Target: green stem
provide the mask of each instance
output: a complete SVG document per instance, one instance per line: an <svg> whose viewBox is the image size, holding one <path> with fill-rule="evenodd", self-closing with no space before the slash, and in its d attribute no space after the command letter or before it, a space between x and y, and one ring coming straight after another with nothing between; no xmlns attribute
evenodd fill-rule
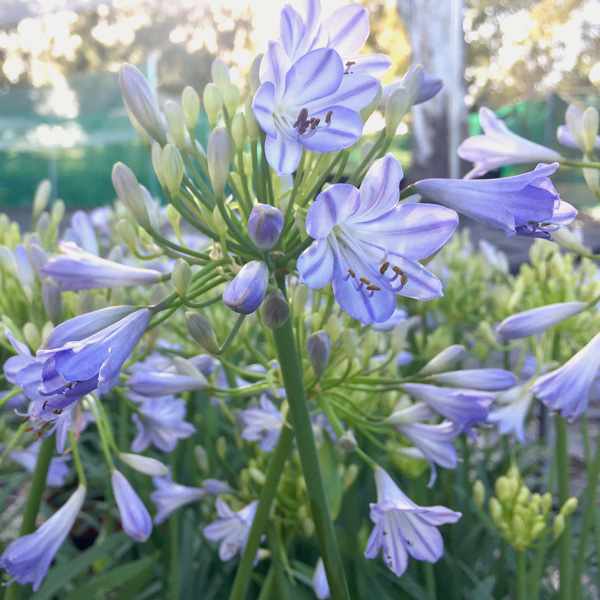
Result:
<svg viewBox="0 0 600 600"><path fill-rule="evenodd" d="M597 523L596 515L597 511L596 500L598 482L600 471L600 434L598 440L598 445L593 463L590 460L587 465L588 475L587 496L578 550L573 572L573 580L575 587L574 600L581 600L582 596L582 587L581 583L587 546L588 537L590 530ZM587 422L586 420L584 433L588 438L587 429Z"/></svg>
<svg viewBox="0 0 600 600"><path fill-rule="evenodd" d="M556 447L559 505L561 506L566 502L569 497L569 467L567 425L566 420L557 415L555 424L556 430ZM565 529L559 541L559 579L560 583L559 592L559 596L560 600L571 600L571 570L572 562L570 545L571 539L570 530L571 516L565 518Z"/></svg>
<svg viewBox="0 0 600 600"><path fill-rule="evenodd" d="M238 568L230 595L228 600L243 600L247 592L256 554L268 519L270 510L285 463L291 450L294 436L293 430L288 427L283 427L277 446L272 454L267 468L264 485L262 486L255 515L246 544L245 549Z"/></svg>
<svg viewBox="0 0 600 600"><path fill-rule="evenodd" d="M422 562L423 570L425 575L425 579L427 592L427 596L428 600L437 600L437 595L435 578L434 567L431 563L426 561Z"/></svg>
<svg viewBox="0 0 600 600"><path fill-rule="evenodd" d="M527 579L526 572L526 558L525 551L521 550L522 551L516 551L517 575L517 600L527 600L527 587L526 583Z"/></svg>
<svg viewBox="0 0 600 600"><path fill-rule="evenodd" d="M600 169L600 162L590 162L562 159L558 161L561 166L578 167L583 168L587 168Z"/></svg>
<svg viewBox="0 0 600 600"><path fill-rule="evenodd" d="M349 593L322 477L305 390L300 359L296 348L292 320L288 319L284 325L272 332L285 388L299 451L300 459L318 542L330 587L332 600L349 600ZM279 276L276 280L285 297L285 277Z"/></svg>

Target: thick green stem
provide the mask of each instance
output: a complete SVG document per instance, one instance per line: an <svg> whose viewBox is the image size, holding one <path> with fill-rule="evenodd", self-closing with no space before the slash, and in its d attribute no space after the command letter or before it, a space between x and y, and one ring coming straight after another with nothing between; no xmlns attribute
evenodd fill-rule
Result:
<svg viewBox="0 0 600 600"><path fill-rule="evenodd" d="M569 467L567 425L566 420L557 415L555 424L556 430L556 448L559 502L561 507L569 497ZM572 563L570 526L571 520L570 516L565 518L565 529L559 541L559 578L560 582L559 593L560 600L571 600L571 571Z"/></svg>
<svg viewBox="0 0 600 600"><path fill-rule="evenodd" d="M517 575L517 600L527 600L527 591L526 562L526 558L525 551L516 551Z"/></svg>
<svg viewBox="0 0 600 600"><path fill-rule="evenodd" d="M323 560L331 593L332 600L349 600L349 593L322 477L304 385L301 365L295 342L292 320L288 319L283 326L273 331L273 335L297 442L303 474L304 476L318 543ZM277 278L279 287L285 295L285 278L281 276Z"/></svg>
<svg viewBox="0 0 600 600"><path fill-rule="evenodd" d="M229 600L242 600L246 597L257 551L266 526L272 502L275 496L279 480L283 471L284 465L290 453L294 436L293 430L288 427L283 427L277 446L272 454L266 472L265 481L260 493L257 508L242 558L235 577Z"/></svg>
<svg viewBox="0 0 600 600"><path fill-rule="evenodd" d="M598 440L598 445L595 457L593 462L588 462L588 483L586 493L586 502L580 537L578 550L573 573L573 580L575 587L575 591L573 596L574 600L581 600L583 591L581 583L587 547L588 536L592 527L595 527L597 522L597 510L596 501L598 481L600 472L600 434ZM584 426L587 434L587 421Z"/></svg>

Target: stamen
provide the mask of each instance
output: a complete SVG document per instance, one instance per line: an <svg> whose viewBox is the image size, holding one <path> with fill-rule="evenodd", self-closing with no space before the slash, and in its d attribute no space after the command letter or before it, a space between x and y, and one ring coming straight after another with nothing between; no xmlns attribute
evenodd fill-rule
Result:
<svg viewBox="0 0 600 600"><path fill-rule="evenodd" d="M408 279L409 278L405 275L402 275L400 279L400 281L403 286L407 283Z"/></svg>
<svg viewBox="0 0 600 600"><path fill-rule="evenodd" d="M356 278L356 274L355 273L352 269L348 269L348 272L352 278Z"/></svg>
<svg viewBox="0 0 600 600"><path fill-rule="evenodd" d="M42 410L45 410L47 405L49 401L47 400L45 401L44 402L42 408Z"/></svg>
<svg viewBox="0 0 600 600"><path fill-rule="evenodd" d="M379 271L381 275L385 274L385 273L389 266L389 261L388 263L387 261L383 263Z"/></svg>
<svg viewBox="0 0 600 600"><path fill-rule="evenodd" d="M362 277L358 280L362 283L366 285L369 285L370 283L370 281L364 277Z"/></svg>
<svg viewBox="0 0 600 600"><path fill-rule="evenodd" d="M53 409L52 412L54 415L58 415L62 414L63 410L61 409Z"/></svg>
<svg viewBox="0 0 600 600"><path fill-rule="evenodd" d="M333 112L331 109L326 115L325 119L325 123L328 124L330 123L333 113Z"/></svg>
<svg viewBox="0 0 600 600"><path fill-rule="evenodd" d="M300 112L296 121L293 125L293 129L299 126L304 125L308 117L308 109L304 108L300 110Z"/></svg>
<svg viewBox="0 0 600 600"><path fill-rule="evenodd" d="M404 275L404 274L403 270L396 266L395 266L393 267L392 268L393 272L397 274L398 275Z"/></svg>
<svg viewBox="0 0 600 600"><path fill-rule="evenodd" d="M380 287L370 284L372 285L367 285L367 290L378 291L382 290L381 289Z"/></svg>

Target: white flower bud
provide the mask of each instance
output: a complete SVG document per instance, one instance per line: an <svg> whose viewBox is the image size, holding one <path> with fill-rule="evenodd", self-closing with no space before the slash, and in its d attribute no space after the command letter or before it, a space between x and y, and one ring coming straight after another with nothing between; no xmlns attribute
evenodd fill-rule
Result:
<svg viewBox="0 0 600 600"><path fill-rule="evenodd" d="M119 162L113 167L112 174L112 182L117 195L127 210L137 223L146 228L150 227L150 220L146 203L143 192L133 172L127 166Z"/></svg>
<svg viewBox="0 0 600 600"><path fill-rule="evenodd" d="M182 94L182 107L188 129L194 131L200 112L200 99L195 89L187 85Z"/></svg>
<svg viewBox="0 0 600 600"><path fill-rule="evenodd" d="M168 475L168 469L165 464L153 458L131 453L121 453L119 456L120 460L135 470L141 473L152 476L163 477Z"/></svg>
<svg viewBox="0 0 600 600"><path fill-rule="evenodd" d="M41 181L38 185L34 196L33 207L33 215L34 219L36 218L44 211L48 204L51 194L52 188L50 180L46 179Z"/></svg>
<svg viewBox="0 0 600 600"><path fill-rule="evenodd" d="M458 362L465 352L465 347L461 345L454 345L445 349L426 364L419 373L420 376L430 375L442 372L446 370L453 365Z"/></svg>
<svg viewBox="0 0 600 600"><path fill-rule="evenodd" d="M583 113L581 124L582 132L581 131L584 152L589 155L593 154L594 149L598 132L599 122L599 116L597 110L592 107L588 107Z"/></svg>
<svg viewBox="0 0 600 600"><path fill-rule="evenodd" d="M400 87L391 93L386 104L385 114L386 128L386 133L388 137L394 136L400 123L411 107L410 98L410 91L404 87Z"/></svg>
<svg viewBox="0 0 600 600"><path fill-rule="evenodd" d="M165 185L171 197L176 197L179 193L181 184L184 174L184 166L182 157L178 149L168 143L162 150L162 166Z"/></svg>
<svg viewBox="0 0 600 600"><path fill-rule="evenodd" d="M242 149L247 139L248 135L245 116L241 113L237 113L234 117L232 121L231 126L232 138L237 149Z"/></svg>
<svg viewBox="0 0 600 600"><path fill-rule="evenodd" d="M228 84L223 91L223 101L226 109L229 115L232 116L236 114L241 98L241 93L239 88L234 84Z"/></svg>
<svg viewBox="0 0 600 600"><path fill-rule="evenodd" d="M164 112L168 127L178 148L185 151L187 145L186 138L186 119L181 107L169 99L164 106Z"/></svg>
<svg viewBox="0 0 600 600"><path fill-rule="evenodd" d="M256 56L251 65L249 75L250 86L253 96L261 85L260 78L260 67L263 57L263 53Z"/></svg>
<svg viewBox="0 0 600 600"><path fill-rule="evenodd" d="M215 84L209 83L205 88L203 96L204 106L206 112L209 120L210 129L214 128L218 120L219 115L223 106L223 96L220 90Z"/></svg>
<svg viewBox="0 0 600 600"><path fill-rule="evenodd" d="M225 129L220 127L214 129L211 133L207 147L207 157L209 176L214 193L218 197L223 195L229 173L229 169L231 153L231 145L228 133Z"/></svg>
<svg viewBox="0 0 600 600"><path fill-rule="evenodd" d="M162 147L156 142L152 142L151 157L154 171L160 184L163 189L168 189L166 183L164 172L163 164Z"/></svg>
<svg viewBox="0 0 600 600"><path fill-rule="evenodd" d="M218 58L213 61L211 68L211 78L213 83L216 84L223 93L226 88L230 83L230 74L228 66L222 59Z"/></svg>
<svg viewBox="0 0 600 600"><path fill-rule="evenodd" d="M190 265L183 258L179 258L175 264L171 275L171 279L174 287L180 297L185 297L190 285L192 277L192 273Z"/></svg>

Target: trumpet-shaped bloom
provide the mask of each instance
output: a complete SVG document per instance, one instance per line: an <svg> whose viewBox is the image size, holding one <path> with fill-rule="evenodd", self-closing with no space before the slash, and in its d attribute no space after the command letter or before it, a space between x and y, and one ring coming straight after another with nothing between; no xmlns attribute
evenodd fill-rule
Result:
<svg viewBox="0 0 600 600"><path fill-rule="evenodd" d="M280 436L282 424L282 414L272 402L264 394L260 398L260 408L250 408L241 412L241 416L245 426L241 434L243 439L250 441L258 441L262 451L266 453L271 451L276 445Z"/></svg>
<svg viewBox="0 0 600 600"><path fill-rule="evenodd" d="M115 469L112 471L111 478L112 488L121 518L121 523L124 531L134 540L140 542L146 541L152 532L152 521L149 512L133 488L124 475Z"/></svg>
<svg viewBox="0 0 600 600"><path fill-rule="evenodd" d="M257 310L260 306L263 300L268 286L269 276L269 271L267 266L264 262L254 260L245 264L225 290L222 297L224 303L234 312L242 314L249 314Z"/></svg>
<svg viewBox="0 0 600 600"><path fill-rule="evenodd" d="M381 100L383 104L395 90L403 87L408 90L408 105L413 106L424 102L430 99L439 93L443 86L443 81L437 77L426 74L420 64L410 68L401 80L383 87Z"/></svg>
<svg viewBox="0 0 600 600"><path fill-rule="evenodd" d="M499 391L505 390L516 384L517 380L516 376L512 373L504 369L488 368L470 369L454 371L436 374L431 376L429 379L437 385L459 388L467 388L472 390Z"/></svg>
<svg viewBox="0 0 600 600"><path fill-rule="evenodd" d="M154 523L158 525L165 521L174 511L188 504L206 497L209 493L206 489L184 486L173 482L170 477L154 477L152 480L156 490L151 493L150 498L155 505L158 511L154 518Z"/></svg>
<svg viewBox="0 0 600 600"><path fill-rule="evenodd" d="M538 165L534 171L513 177L473 181L444 179L428 179L415 183L415 189L422 195L488 226L504 231L507 237L518 235L551 239L550 232L571 222L578 212L571 205L561 200L548 177L558 169L558 163L550 165Z"/></svg>
<svg viewBox="0 0 600 600"><path fill-rule="evenodd" d="M448 523L454 523L460 519L462 515L443 506L420 507L406 496L383 469L378 468L375 473L375 479L377 490L377 503L370 503L370 517L375 526L368 541L365 553L366 558L373 559L381 551L385 564L396 576L401 576L407 568L409 554L417 560L435 563L443 554L443 539L436 527Z"/></svg>
<svg viewBox="0 0 600 600"><path fill-rule="evenodd" d="M11 582L16 580L21 586L32 582L34 592L37 591L53 559L69 533L82 507L86 492L86 487L79 486L67 502L35 532L20 538L11 543L0 557L0 568L4 568L13 578Z"/></svg>
<svg viewBox="0 0 600 600"><path fill-rule="evenodd" d="M548 148L527 140L510 131L504 122L500 119L488 108L482 107L479 112L480 124L485 134L471 137L462 142L458 149L459 156L467 161L475 163L475 167L466 175L467 179L481 176L490 171L504 166L525 163L552 163L561 158L560 154Z"/></svg>
<svg viewBox="0 0 600 600"><path fill-rule="evenodd" d="M218 498L216 501L216 508L220 519L210 524L204 528L204 534L206 538L212 541L221 541L219 549L219 558L224 562L229 560L238 553L242 554L245 548L250 530L256 511L258 505L258 501L254 501L239 511L235 513L224 500Z"/></svg>
<svg viewBox="0 0 600 600"><path fill-rule="evenodd" d="M558 412L564 419L574 419L586 411L591 397L595 397L597 390L595 384L599 375L600 365L600 334L597 334L589 343L560 368L539 377L529 389L550 409Z"/></svg>
<svg viewBox="0 0 600 600"><path fill-rule="evenodd" d="M299 162L302 149L323 153L340 150L353 144L361 136L363 123L359 111L370 103L376 96L379 86L379 81L368 75L356 74L351 77L344 77L345 67L337 51L325 48L310 51L292 63L279 42L271 42L261 62L260 71L261 85L254 96L253 109L255 118L266 135L265 153L269 165L279 174L293 173Z"/></svg>
<svg viewBox="0 0 600 600"><path fill-rule="evenodd" d="M129 398L140 404L132 418L138 429L138 433L132 443L131 449L135 452L143 452L151 444L162 452L170 452L174 450L179 439L184 439L195 433L195 427L190 423L185 422L186 404L183 399L177 399L173 396L168 396L148 398L134 394L129 394Z"/></svg>
<svg viewBox="0 0 600 600"><path fill-rule="evenodd" d="M398 204L400 181L403 175L400 163L389 154L373 164L366 175L359 190L347 184L335 184L319 195L309 210L306 219L306 231L315 241L298 259L298 271L310 289L319 289L332 282L335 298L346 313L365 324L384 322L394 314L397 294L421 300L428 300L442 295L440 281L417 261L427 257L439 250L451 237L457 225L457 214L443 207L425 204Z"/></svg>
<svg viewBox="0 0 600 600"><path fill-rule="evenodd" d="M579 314L585 310L587 305L583 302L568 302L547 305L518 313L507 318L498 325L495 330L495 334L507 339L518 339L541 333L547 329L575 315Z"/></svg>
<svg viewBox="0 0 600 600"><path fill-rule="evenodd" d="M161 279L162 275L159 271L128 266L98 257L84 250L73 243L59 241L58 244L63 254L50 259L40 271L46 275L52 278L57 284L61 291L122 287L157 283Z"/></svg>
<svg viewBox="0 0 600 600"><path fill-rule="evenodd" d="M517 439L521 444L525 444L525 423L528 411L535 396L527 389L527 384L521 384L514 387L500 395L498 397L488 416L487 420L492 423L497 424L500 435L507 435L513 432Z"/></svg>

